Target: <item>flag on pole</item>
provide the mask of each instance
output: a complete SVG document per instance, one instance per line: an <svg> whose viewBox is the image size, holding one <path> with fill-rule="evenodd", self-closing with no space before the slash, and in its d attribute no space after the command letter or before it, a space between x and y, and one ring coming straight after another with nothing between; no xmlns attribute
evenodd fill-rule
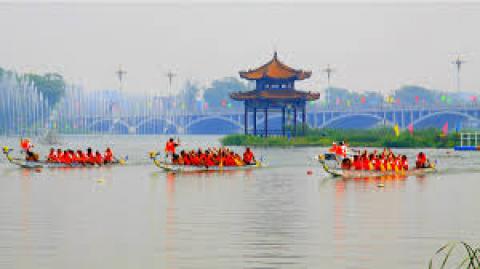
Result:
<svg viewBox="0 0 480 269"><path fill-rule="evenodd" d="M400 134L400 132L398 124L395 124L393 128L395 135L396 136L398 137Z"/></svg>
<svg viewBox="0 0 480 269"><path fill-rule="evenodd" d="M445 136L449 135L448 134L448 121L447 121L442 128L442 134Z"/></svg>
<svg viewBox="0 0 480 269"><path fill-rule="evenodd" d="M411 135L413 135L414 131L414 128L413 123L410 123L407 127L408 130Z"/></svg>

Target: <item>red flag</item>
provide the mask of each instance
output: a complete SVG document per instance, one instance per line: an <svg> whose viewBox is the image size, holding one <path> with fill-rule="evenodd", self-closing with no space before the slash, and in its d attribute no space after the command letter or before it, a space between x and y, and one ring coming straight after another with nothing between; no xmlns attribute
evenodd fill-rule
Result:
<svg viewBox="0 0 480 269"><path fill-rule="evenodd" d="M415 96L415 103L417 103L418 105L419 101L419 96Z"/></svg>
<svg viewBox="0 0 480 269"><path fill-rule="evenodd" d="M445 136L449 135L448 134L448 121L447 121L442 128L442 134Z"/></svg>
<svg viewBox="0 0 480 269"><path fill-rule="evenodd" d="M367 97L363 96L361 98L361 103L364 104L366 103L366 98Z"/></svg>
<svg viewBox="0 0 480 269"><path fill-rule="evenodd" d="M414 129L413 123L410 123L407 127L407 128L411 135L413 135Z"/></svg>

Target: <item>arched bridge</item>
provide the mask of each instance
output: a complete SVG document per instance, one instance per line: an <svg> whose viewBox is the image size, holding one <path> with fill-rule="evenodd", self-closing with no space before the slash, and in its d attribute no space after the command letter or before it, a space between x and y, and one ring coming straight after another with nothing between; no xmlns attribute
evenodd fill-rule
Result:
<svg viewBox="0 0 480 269"><path fill-rule="evenodd" d="M307 116L307 123L310 127L325 128L371 128L377 126L392 126L397 123L401 129L411 124L417 129L433 127L440 128L448 121L450 128L465 126L473 127L480 126L480 106L470 106L468 107L439 107L425 108L421 107L401 108L379 108L361 109L308 111ZM82 127L91 132L126 134L171 134L175 133L190 134L218 134L239 133L243 132L244 115L243 111L229 113L215 113L169 116L158 115L154 117L134 116L105 117L93 116L77 117L71 120L73 125L80 122ZM269 124L280 125L280 114L269 113ZM263 113L257 113L257 125L260 130L263 126L264 118ZM254 122L250 118L248 122ZM298 122L302 121L299 116ZM291 122L292 118L286 120Z"/></svg>

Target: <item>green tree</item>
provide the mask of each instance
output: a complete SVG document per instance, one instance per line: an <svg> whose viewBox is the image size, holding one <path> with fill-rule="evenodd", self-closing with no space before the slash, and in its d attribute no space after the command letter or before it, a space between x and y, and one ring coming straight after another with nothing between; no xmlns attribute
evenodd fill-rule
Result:
<svg viewBox="0 0 480 269"><path fill-rule="evenodd" d="M191 81L187 81L184 87L184 93L183 97L181 95L180 98L183 98L183 103L189 111L194 112L198 112L197 103L197 98L199 94L200 90L199 86Z"/></svg>
<svg viewBox="0 0 480 269"><path fill-rule="evenodd" d="M211 87L207 88L204 93L204 98L208 105L210 109L220 109L225 107L222 106L222 102L230 103L232 109L239 109L243 107L241 102L233 101L229 96L230 92L244 91L248 91L248 86L236 78L232 77L228 77L222 79L213 81Z"/></svg>
<svg viewBox="0 0 480 269"><path fill-rule="evenodd" d="M43 96L48 99L50 105L55 105L61 98L65 92L65 82L61 74L55 73L46 73L45 75L31 74L25 74L25 78L30 81L33 81L34 84L39 91L42 92Z"/></svg>

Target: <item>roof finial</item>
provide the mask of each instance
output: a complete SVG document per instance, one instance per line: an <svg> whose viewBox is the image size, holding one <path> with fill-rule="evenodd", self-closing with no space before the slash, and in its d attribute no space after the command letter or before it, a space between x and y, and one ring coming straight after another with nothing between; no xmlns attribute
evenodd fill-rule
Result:
<svg viewBox="0 0 480 269"><path fill-rule="evenodd" d="M275 48L273 58L276 59L277 59L277 51Z"/></svg>

